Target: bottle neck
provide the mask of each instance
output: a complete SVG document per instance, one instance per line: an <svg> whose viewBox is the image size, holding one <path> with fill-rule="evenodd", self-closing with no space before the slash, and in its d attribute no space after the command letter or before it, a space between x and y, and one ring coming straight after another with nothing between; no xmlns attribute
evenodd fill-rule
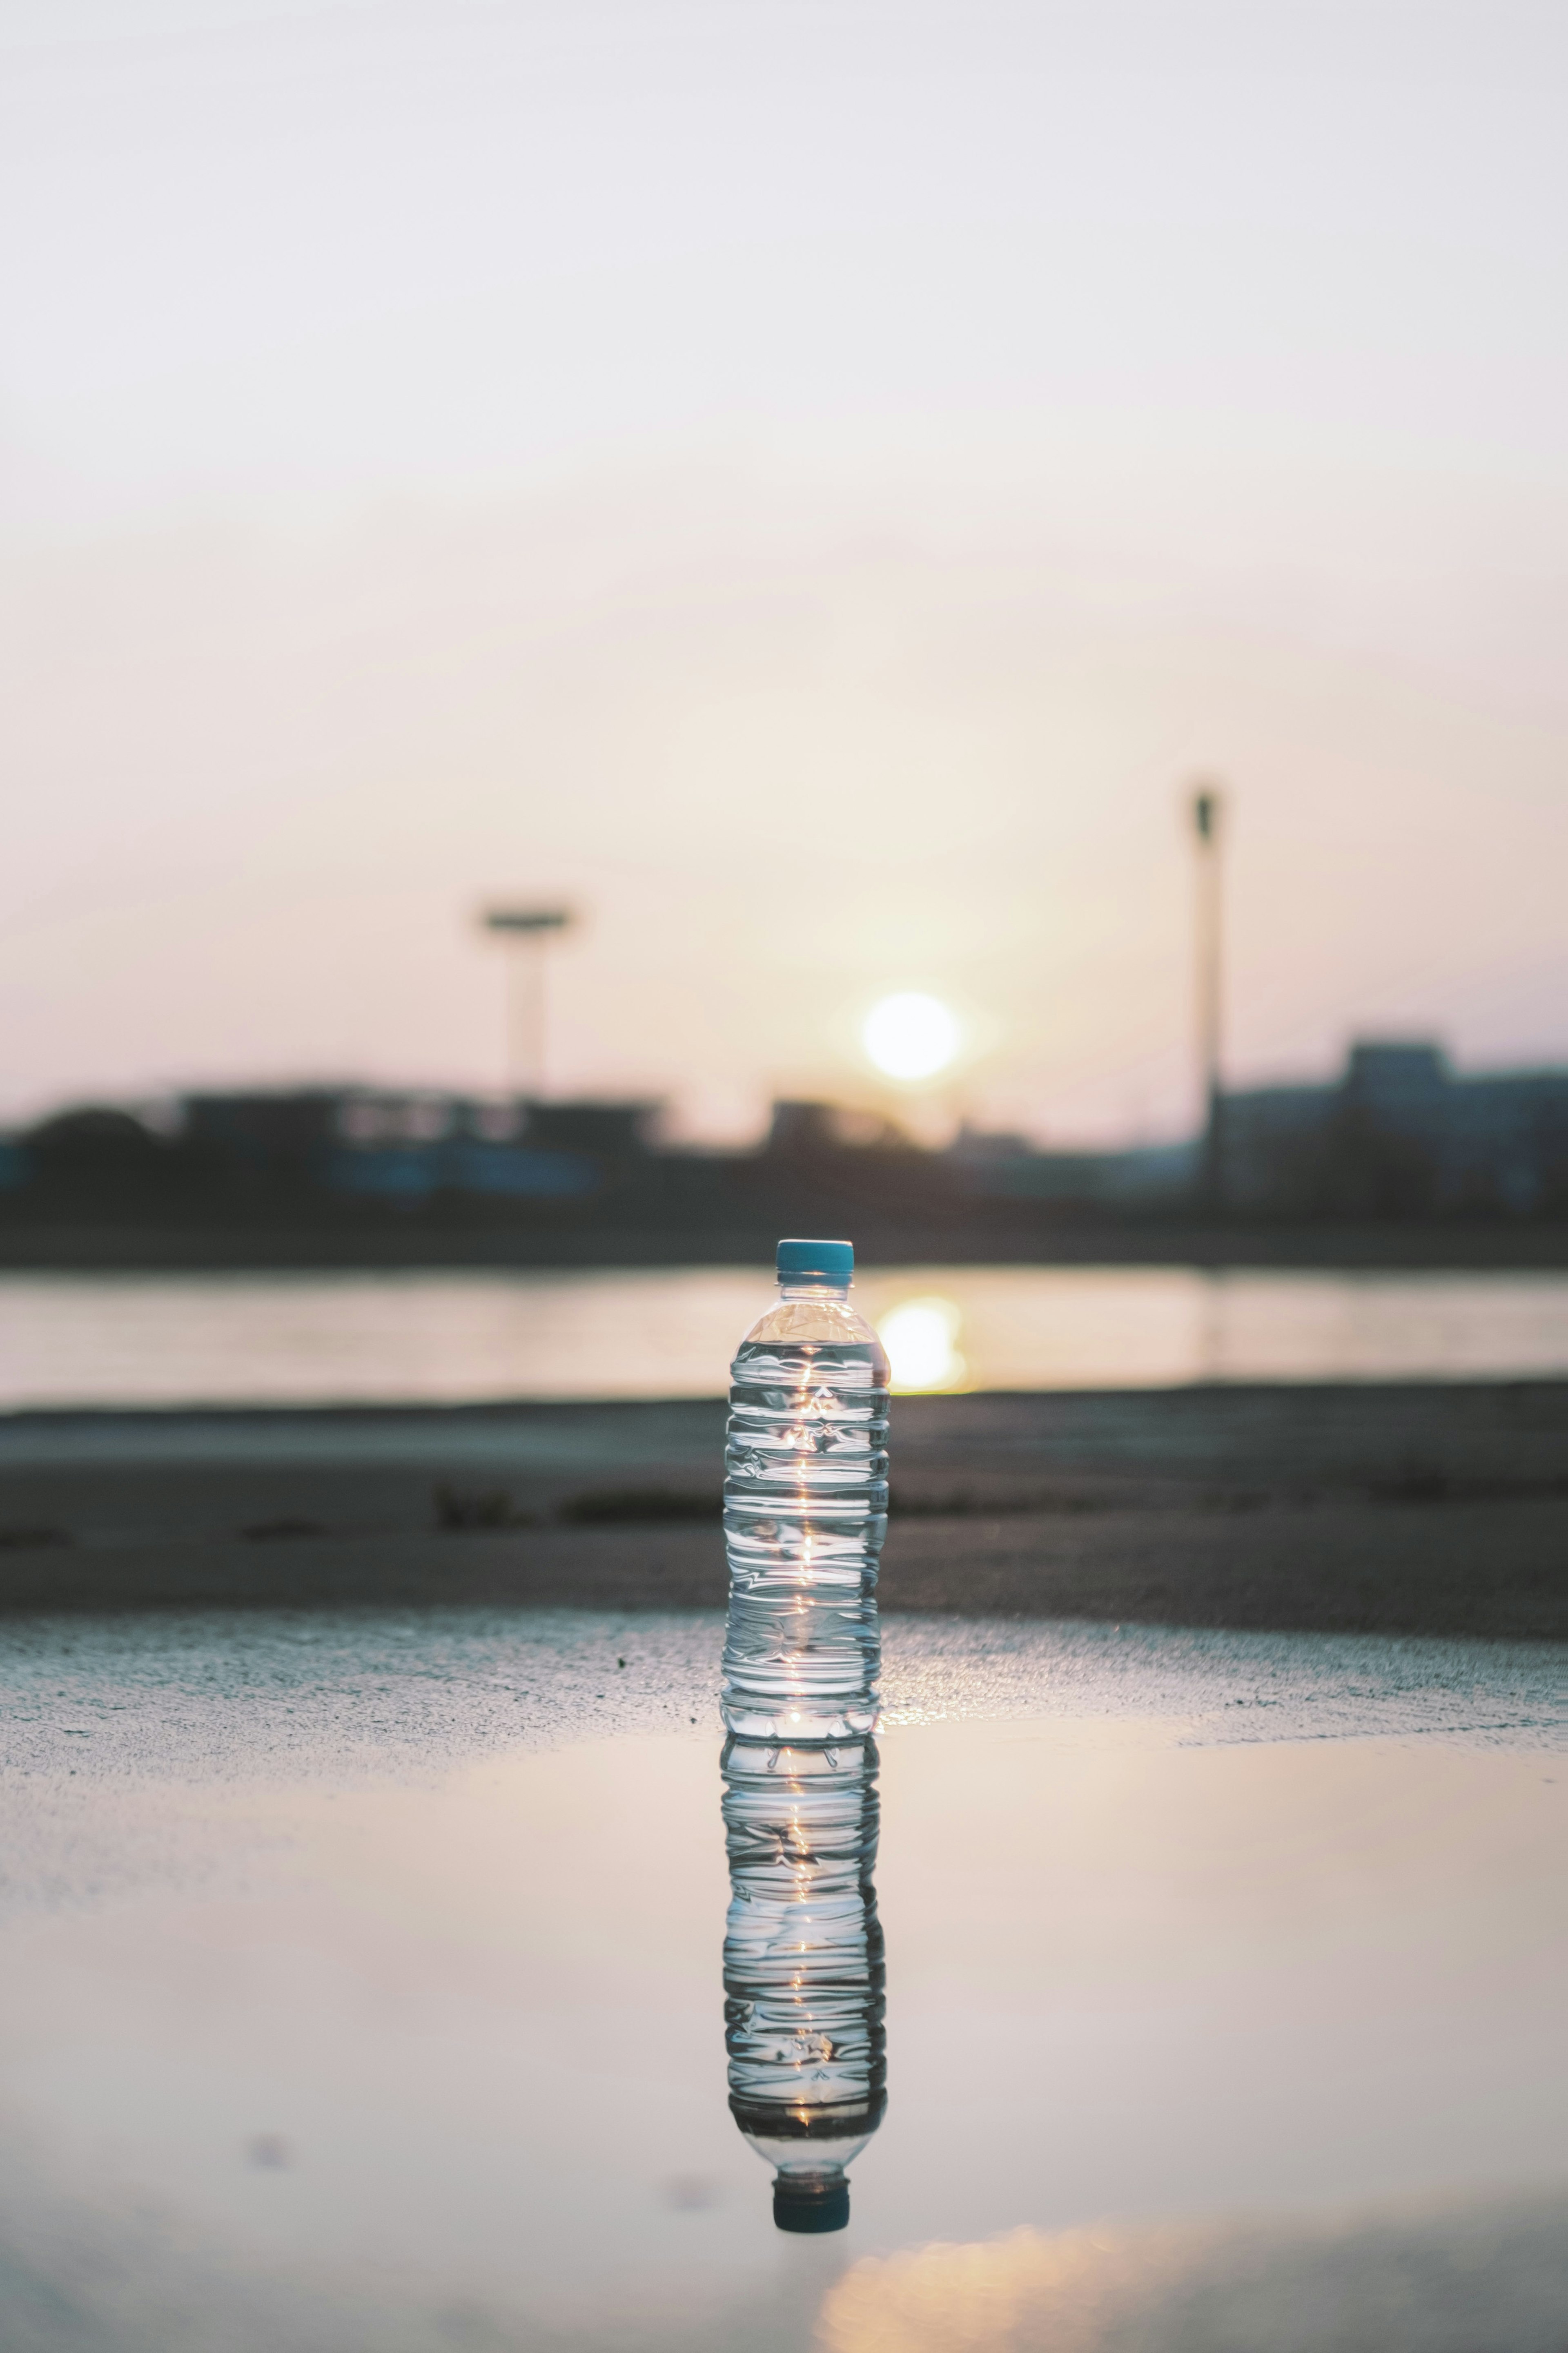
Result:
<svg viewBox="0 0 1568 2353"><path fill-rule="evenodd" d="M780 1294L783 1301L847 1301L851 1283L847 1280L841 1282L823 1280L809 1282L780 1282Z"/></svg>

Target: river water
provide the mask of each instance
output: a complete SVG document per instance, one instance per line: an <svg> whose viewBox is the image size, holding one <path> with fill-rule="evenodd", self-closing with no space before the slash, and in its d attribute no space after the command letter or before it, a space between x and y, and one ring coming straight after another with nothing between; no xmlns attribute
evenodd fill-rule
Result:
<svg viewBox="0 0 1568 2353"><path fill-rule="evenodd" d="M688 1397L721 1394L734 1342L773 1296L767 1272L752 1268L634 1271L0 1276L0 1408ZM900 1388L912 1390L1143 1387L1203 1382L1568 1377L1568 1273L1205 1271L1189 1268L919 1267L872 1270L857 1286L857 1302L881 1328Z"/></svg>

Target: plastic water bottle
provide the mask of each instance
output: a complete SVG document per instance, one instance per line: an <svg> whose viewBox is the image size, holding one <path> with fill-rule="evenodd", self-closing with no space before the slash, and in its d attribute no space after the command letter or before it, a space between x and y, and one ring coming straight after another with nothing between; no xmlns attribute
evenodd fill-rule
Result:
<svg viewBox="0 0 1568 2353"><path fill-rule="evenodd" d="M849 2221L849 2189L845 2171L879 2124L886 2103L883 1947L872 1878L878 1837L877 1752L870 1739L792 1748L731 1737L723 1752L724 1818L731 1893L724 1946L725 2018L731 2110L748 2142L774 2170L773 2215L779 2229L798 2232L836 2232Z"/></svg>
<svg viewBox="0 0 1568 2353"><path fill-rule="evenodd" d="M887 1519L888 1361L875 1331L849 1305L854 1249L845 1240L784 1240L777 1247L780 1300L745 1334L732 1363L723 1509L731 1586L721 1703L728 1729L745 1739L800 1746L868 1736L878 1721L879 1668L874 1588Z"/></svg>

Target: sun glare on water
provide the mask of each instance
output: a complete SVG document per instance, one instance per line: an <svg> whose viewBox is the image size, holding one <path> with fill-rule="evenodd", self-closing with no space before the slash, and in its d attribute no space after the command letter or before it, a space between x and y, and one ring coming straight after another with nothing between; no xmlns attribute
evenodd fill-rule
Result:
<svg viewBox="0 0 1568 2353"><path fill-rule="evenodd" d="M931 1296L906 1301L891 1310L879 1321L879 1335L889 1356L893 1388L904 1391L943 1389L959 1386L967 1371L965 1359L954 1345L961 1321L957 1309L945 1298Z"/></svg>
<svg viewBox="0 0 1568 2353"><path fill-rule="evenodd" d="M957 1018L942 1002L924 993L905 992L884 998L873 1008L863 1026L863 1042L871 1061L884 1075L896 1080L913 1081L931 1077L952 1061L962 1037Z"/></svg>

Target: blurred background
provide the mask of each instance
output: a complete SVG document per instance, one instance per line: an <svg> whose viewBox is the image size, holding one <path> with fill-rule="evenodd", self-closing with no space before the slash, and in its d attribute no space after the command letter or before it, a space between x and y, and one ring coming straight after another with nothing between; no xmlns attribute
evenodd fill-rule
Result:
<svg viewBox="0 0 1568 2353"><path fill-rule="evenodd" d="M1535 0L0 0L0 2331L5 2353L972 2347L1568 2353L1563 1712L1568 1581L1568 7ZM786 1235L847 1236L900 1398L887 1491L852 1362L786 1426L731 1450L737 1606L719 1810L723 1392ZM748 2139L812 2173L880 2116L884 2046L893 2105L856 2169L847 2237L780 2242Z"/></svg>
<svg viewBox="0 0 1568 2353"><path fill-rule="evenodd" d="M783 1227L849 1230L883 1262L1053 1260L1541 1267L1568 1263L1566 609L1568 22L1535 5L1015 5L1013 0L5 0L7 842L0 868L0 1256L15 1270L746 1262Z"/></svg>

